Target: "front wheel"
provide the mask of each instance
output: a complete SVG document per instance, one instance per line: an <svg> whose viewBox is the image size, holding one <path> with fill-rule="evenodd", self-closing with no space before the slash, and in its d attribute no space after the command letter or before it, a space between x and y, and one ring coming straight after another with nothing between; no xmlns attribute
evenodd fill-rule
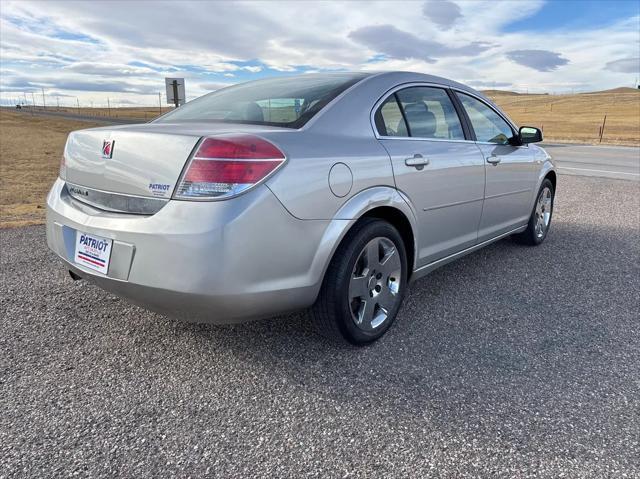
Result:
<svg viewBox="0 0 640 479"><path fill-rule="evenodd" d="M392 225L382 220L367 218L357 223L340 244L329 266L318 298L311 312L313 320L321 334L332 339L343 339L355 345L362 345L376 340L386 332L396 317L405 293L407 278L407 261L405 247L401 236Z"/></svg>
<svg viewBox="0 0 640 479"><path fill-rule="evenodd" d="M513 236L519 243L535 246L541 244L547 236L549 230L553 212L554 198L554 188L552 183L549 179L545 179L542 183L532 212L526 230L521 233Z"/></svg>

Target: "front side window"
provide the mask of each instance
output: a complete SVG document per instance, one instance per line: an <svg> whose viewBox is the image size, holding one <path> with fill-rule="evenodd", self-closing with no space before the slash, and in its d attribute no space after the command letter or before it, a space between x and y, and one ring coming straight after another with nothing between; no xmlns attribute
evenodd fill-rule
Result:
<svg viewBox="0 0 640 479"><path fill-rule="evenodd" d="M232 86L203 96L186 104L155 121L162 123L197 121L204 121L266 125L300 128L332 100L347 89L368 75L358 74L335 73L318 75L309 74L296 77L264 79Z"/></svg>
<svg viewBox="0 0 640 479"><path fill-rule="evenodd" d="M456 92L469 118L475 133L477 141L504 145L509 143L509 141L514 135L512 128L498 113L484 103L469 95L458 92Z"/></svg>

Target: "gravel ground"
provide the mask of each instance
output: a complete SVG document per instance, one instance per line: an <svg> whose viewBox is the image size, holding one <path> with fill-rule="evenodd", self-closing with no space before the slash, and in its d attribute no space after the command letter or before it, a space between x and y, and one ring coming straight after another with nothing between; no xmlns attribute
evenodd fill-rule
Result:
<svg viewBox="0 0 640 479"><path fill-rule="evenodd" d="M449 265L413 285L396 324L380 342L364 349L334 346L316 337L303 314L235 326L220 327L179 323L135 307L85 282L73 282L45 246L42 226L1 231L2 262L0 360L0 477L108 476L145 477L569 477L640 477L640 217L640 185L636 182L562 176L551 234L540 248L526 248L505 240Z"/></svg>

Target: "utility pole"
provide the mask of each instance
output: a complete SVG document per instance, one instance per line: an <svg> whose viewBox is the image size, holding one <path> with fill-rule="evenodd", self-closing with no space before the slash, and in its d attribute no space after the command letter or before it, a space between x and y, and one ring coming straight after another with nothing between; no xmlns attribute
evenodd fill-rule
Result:
<svg viewBox="0 0 640 479"><path fill-rule="evenodd" d="M33 101L32 105L34 109L36 105L35 102L35 98L33 90L31 93L32 97L32 103Z"/></svg>
<svg viewBox="0 0 640 479"><path fill-rule="evenodd" d="M111 116L110 107L110 102L109 98L107 98L108 110L108 114L109 118Z"/></svg>
<svg viewBox="0 0 640 479"><path fill-rule="evenodd" d="M80 108L79 101L78 97L76 98L77 102L77 108L79 114L80 112Z"/></svg>
<svg viewBox="0 0 640 479"><path fill-rule="evenodd" d="M44 88L42 88L42 92L43 104L43 109L46 109L45 97Z"/></svg>
<svg viewBox="0 0 640 479"><path fill-rule="evenodd" d="M158 92L159 104L159 115L162 115L162 105L161 96L161 92Z"/></svg>
<svg viewBox="0 0 640 479"><path fill-rule="evenodd" d="M57 103L57 110L61 109L60 108L59 100L59 96L56 97Z"/></svg>

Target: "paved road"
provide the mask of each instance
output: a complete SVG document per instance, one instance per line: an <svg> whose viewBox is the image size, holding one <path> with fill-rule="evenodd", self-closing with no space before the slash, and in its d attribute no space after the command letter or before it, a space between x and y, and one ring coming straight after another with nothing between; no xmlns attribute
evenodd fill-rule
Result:
<svg viewBox="0 0 640 479"><path fill-rule="evenodd" d="M333 346L317 337L302 314L230 327L182 324L134 307L85 282L73 282L45 248L42 226L1 231L0 438L0 477L325 477L571 477L640 477L640 244L638 240L640 191L636 182L562 176L552 230L545 244L537 248L521 247L507 239L439 270L413 286L396 324L380 342L363 349Z"/></svg>
<svg viewBox="0 0 640 479"><path fill-rule="evenodd" d="M568 175L590 176L631 180L640 181L640 147L575 145L569 144L543 144L542 146L553 156L558 165L560 173Z"/></svg>

